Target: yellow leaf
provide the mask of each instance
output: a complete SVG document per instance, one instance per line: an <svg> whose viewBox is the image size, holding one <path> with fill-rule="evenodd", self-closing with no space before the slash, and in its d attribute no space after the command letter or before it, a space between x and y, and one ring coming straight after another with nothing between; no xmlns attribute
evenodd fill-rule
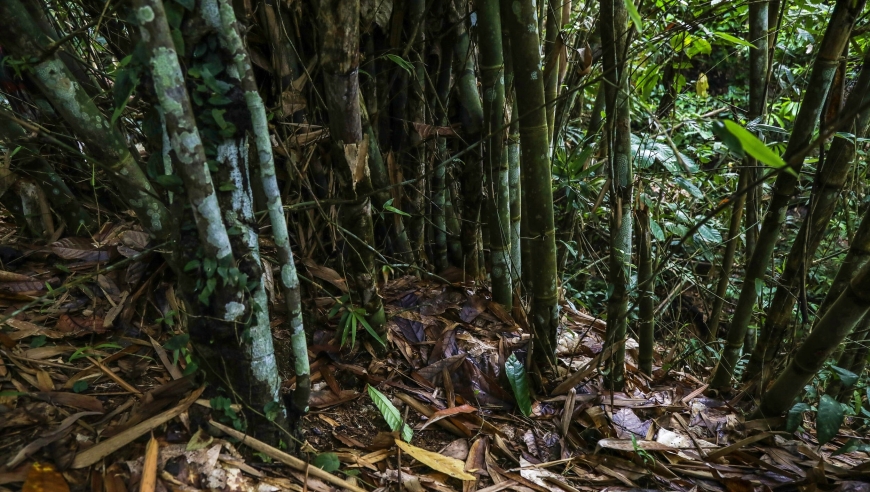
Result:
<svg viewBox="0 0 870 492"><path fill-rule="evenodd" d="M57 471L52 464L35 462L29 470L21 492L69 492L70 489L62 474Z"/></svg>
<svg viewBox="0 0 870 492"><path fill-rule="evenodd" d="M465 464L460 460L422 449L404 442L395 438L396 445L403 451L415 459L435 470L456 478L463 480L475 480L476 477L464 471Z"/></svg>
<svg viewBox="0 0 870 492"><path fill-rule="evenodd" d="M708 79L705 74L701 73L698 78L696 85L696 93L701 97L707 97L707 91L709 87Z"/></svg>

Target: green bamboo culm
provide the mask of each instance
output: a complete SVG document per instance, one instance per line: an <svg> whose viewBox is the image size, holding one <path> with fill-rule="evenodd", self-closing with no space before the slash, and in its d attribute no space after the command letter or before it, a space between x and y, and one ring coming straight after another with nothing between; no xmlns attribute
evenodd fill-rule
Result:
<svg viewBox="0 0 870 492"><path fill-rule="evenodd" d="M778 282L777 289L768 311L756 349L752 352L743 380L748 380L773 367L792 320L792 314L797 289L806 269L805 259L812 258L822 241L830 221L834 215L838 201L855 159L855 142L849 138L837 137L833 142L820 169L816 173L809 214L802 224L791 247ZM846 108L864 107L870 101L870 52L867 52L856 83L845 103ZM870 109L865 109L858 114L847 128L859 138L865 136L870 117Z"/></svg>
<svg viewBox="0 0 870 492"><path fill-rule="evenodd" d="M477 87L477 81L474 70L474 59L470 43L468 30L466 25L465 4L460 0L447 0L450 4L449 15L450 21L455 24L453 49L454 55L454 75L457 88L459 102L465 112L467 121L462 122L465 132L464 137L469 144L479 143L483 126L484 113ZM479 246L481 213L483 209L482 184L483 173L480 146L476 146L463 158L464 164L461 175L463 204L462 211L461 236L463 262L466 278L479 279L481 266L479 260L481 252Z"/></svg>
<svg viewBox="0 0 870 492"><path fill-rule="evenodd" d="M556 253L551 171L549 159L549 148L543 78L541 70L540 41L538 30L532 28L539 25L533 0L502 0L502 18L511 32L511 51L514 73L515 92L523 97L517 97L517 113L514 117L519 119L519 126L521 150L521 184L527 220L527 238L530 263L523 262L523 269L531 276L531 318L535 344L535 357L543 367L555 366L555 343L557 323L557 286Z"/></svg>
<svg viewBox="0 0 870 492"><path fill-rule="evenodd" d="M764 217L760 234L747 268L742 288L720 360L710 384L711 389L724 389L732 387L731 379L740 356L756 302L756 281L763 281L772 254L784 222L788 204L797 187L797 178L790 173L782 172L777 176L768 210ZM865 0L838 0L835 6L812 68L807 91L804 96L783 158L798 175L803 165L803 158L791 163L798 151L808 144L819 120L822 107L845 45L849 38L854 21L863 10Z"/></svg>
<svg viewBox="0 0 870 492"><path fill-rule="evenodd" d="M510 309L512 305L512 288L510 254L511 247L510 220L510 205L507 155L504 151L505 143L504 117L505 95L503 47L499 0L477 0L479 30L478 35L480 50L480 66L482 83L485 145L483 157L484 168L487 180L488 216L491 258L491 275L493 300Z"/></svg>
<svg viewBox="0 0 870 492"><path fill-rule="evenodd" d="M654 351L654 334L655 330L654 309L654 300L653 300L655 281L653 265L649 210L643 202L636 211L637 219L638 251L638 275L637 279L639 300L638 328L639 344L639 352L638 365L641 372L651 377Z"/></svg>
<svg viewBox="0 0 870 492"><path fill-rule="evenodd" d="M366 156L368 144L363 135L359 87L359 1L320 0L317 5L318 22L321 33L320 59L323 70L325 99L328 107L330 134L332 141L332 167L338 177L342 196L354 202L341 207L340 220L346 236L349 270L348 281L352 304L364 308L369 324L382 335L385 320L382 302L378 292L374 253L371 247L374 238L369 193L373 190Z"/></svg>
<svg viewBox="0 0 870 492"><path fill-rule="evenodd" d="M832 355L839 345L853 330L870 309L870 265L865 264L833 304L815 328L798 349L789 365L779 375L774 383L765 391L758 409L751 418L777 417L787 411L812 377L823 367L826 360Z"/></svg>
<svg viewBox="0 0 870 492"><path fill-rule="evenodd" d="M768 48L767 50L768 1L756 1L749 4L749 29L747 41L752 44L749 53L749 110L746 118L752 120L762 115L765 105L765 89L767 84ZM734 260L741 233L741 224L747 200L747 193L741 193L733 203L727 240L722 259L716 293L708 322L708 342L716 339ZM737 191L744 189L749 183L755 181L757 161L750 156L746 156L740 171L737 187Z"/></svg>
<svg viewBox="0 0 870 492"><path fill-rule="evenodd" d="M847 338L845 348L838 358L836 365L858 375L862 374L866 365L868 352L870 348L868 345L868 335L870 335L870 316L865 315L859 324ZM843 403L847 403L851 394L846 390L851 389L842 385L842 379L835 379L831 378L828 383L824 391L828 394L839 399Z"/></svg>
<svg viewBox="0 0 870 492"><path fill-rule="evenodd" d="M556 102L559 86L559 63L560 55L557 41L562 25L562 2L555 0L542 1L546 6L546 27L544 44L545 58L544 78L545 82L545 98L547 105L548 138L550 143L554 144L554 129L556 109Z"/></svg>
<svg viewBox="0 0 870 492"><path fill-rule="evenodd" d="M601 25L603 49L604 86L606 91L606 141L608 145L608 168L611 186L609 191L610 211L610 254L608 288L611 293L608 300L605 351L611 346L613 351L606 368L605 385L612 390L622 390L624 385L624 342L627 329L633 226L632 208L633 202L633 189L629 91L629 78L625 56L630 30L626 29L628 22L628 14L623 0L601 0Z"/></svg>

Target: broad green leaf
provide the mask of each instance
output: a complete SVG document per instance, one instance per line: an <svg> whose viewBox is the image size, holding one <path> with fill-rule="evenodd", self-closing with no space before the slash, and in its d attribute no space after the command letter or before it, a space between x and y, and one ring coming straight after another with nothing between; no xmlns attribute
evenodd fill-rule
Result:
<svg viewBox="0 0 870 492"><path fill-rule="evenodd" d="M831 366L831 368L838 376L844 387L848 388L854 385L858 381L859 377L858 375L846 369L839 367L835 366Z"/></svg>
<svg viewBox="0 0 870 492"><path fill-rule="evenodd" d="M754 45L745 40L724 32L714 32L713 34L718 37L731 43L746 47L755 48Z"/></svg>
<svg viewBox="0 0 870 492"><path fill-rule="evenodd" d="M180 350L186 348L188 344L189 340L189 335L185 333L171 337L165 344L164 348L169 351Z"/></svg>
<svg viewBox="0 0 870 492"><path fill-rule="evenodd" d="M842 406L837 400L826 394L821 397L818 407L816 426L817 434L817 439L820 445L826 443L836 436L844 419L844 411Z"/></svg>
<svg viewBox="0 0 870 492"><path fill-rule="evenodd" d="M797 177L797 173L792 168L788 167L781 157L774 152L750 132L738 124L730 120L723 120L722 122L729 133L738 139L744 151L761 162L776 169L785 168L784 170Z"/></svg>
<svg viewBox="0 0 870 492"><path fill-rule="evenodd" d="M682 188L688 192L694 197L699 199L703 199L705 195L701 190L690 181L680 176L673 178L677 184Z"/></svg>
<svg viewBox="0 0 870 492"><path fill-rule="evenodd" d="M325 452L317 455L311 463L312 465L325 471L331 473L338 470L340 467L340 462L336 454L331 452Z"/></svg>
<svg viewBox="0 0 870 492"><path fill-rule="evenodd" d="M505 372L513 391L520 409L525 416L531 416L531 399L525 369L522 363L516 358L515 354L511 354L505 365Z"/></svg>
<svg viewBox="0 0 870 492"><path fill-rule="evenodd" d="M402 416L399 411L385 395L370 385L368 387L368 393L370 397L381 412L392 431L397 431L401 426L401 435L403 440L410 442L413 436L413 431L407 424L403 424Z"/></svg>
<svg viewBox="0 0 870 492"><path fill-rule="evenodd" d="M795 432L803 420L803 413L810 410L810 406L805 403L799 402L790 409L787 416L786 427L786 431L790 433Z"/></svg>
<svg viewBox="0 0 870 492"><path fill-rule="evenodd" d="M642 22L641 17L636 6L632 0L625 0L625 5L632 22L634 26L638 33L642 33Z"/></svg>
<svg viewBox="0 0 870 492"><path fill-rule="evenodd" d="M697 232L701 239L709 246L717 245L722 242L722 237L720 233L715 229L703 223L699 228Z"/></svg>
<svg viewBox="0 0 870 492"><path fill-rule="evenodd" d="M650 231L652 235L656 240L661 242L665 241L664 233L662 229L658 223L651 219L650 222Z"/></svg>

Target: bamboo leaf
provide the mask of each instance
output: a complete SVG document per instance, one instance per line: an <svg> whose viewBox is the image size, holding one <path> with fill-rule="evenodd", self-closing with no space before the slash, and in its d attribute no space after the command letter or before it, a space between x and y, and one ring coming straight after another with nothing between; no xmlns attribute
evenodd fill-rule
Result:
<svg viewBox="0 0 870 492"><path fill-rule="evenodd" d="M738 124L730 120L722 120L726 130L739 140L741 147L745 152L759 161L769 166L777 169L784 168L785 171L797 177L797 173L792 168L788 167L781 157L769 148L753 134Z"/></svg>
<svg viewBox="0 0 870 492"><path fill-rule="evenodd" d="M355 315L359 320L359 321L365 328L368 333L383 346L386 346L385 341L381 337L372 327L368 322L363 315Z"/></svg>
<svg viewBox="0 0 870 492"><path fill-rule="evenodd" d="M515 354L511 354L505 365L505 372L509 381L517 401L519 407L522 413L526 416L531 415L531 405L530 394L525 369L522 363L516 358Z"/></svg>
<svg viewBox="0 0 870 492"><path fill-rule="evenodd" d="M413 431L407 424L403 424L403 420L399 411L385 395L370 385L368 387L368 393L370 397L381 412L392 431L397 431L401 426L401 435L404 440L410 442L413 436Z"/></svg>
<svg viewBox="0 0 870 492"><path fill-rule="evenodd" d="M753 48L755 48L754 45L745 40L724 32L714 32L713 34L718 37L726 41L742 46Z"/></svg>
<svg viewBox="0 0 870 492"><path fill-rule="evenodd" d="M412 64L403 58L397 55L393 54L387 54L386 57L398 65L407 72L411 74L414 68Z"/></svg>
<svg viewBox="0 0 870 492"><path fill-rule="evenodd" d="M465 464L460 460L423 449L401 441L397 439L395 443L405 453L436 471L440 472L461 480L476 480L475 476L465 471Z"/></svg>
<svg viewBox="0 0 870 492"><path fill-rule="evenodd" d="M842 405L836 400L828 395L823 395L820 400L818 408L816 427L817 429L817 438L820 445L826 443L836 436L843 421L844 417L844 411Z"/></svg>
<svg viewBox="0 0 870 492"><path fill-rule="evenodd" d="M642 33L642 22L641 17L636 6L632 0L625 0L625 5L632 22L638 33Z"/></svg>

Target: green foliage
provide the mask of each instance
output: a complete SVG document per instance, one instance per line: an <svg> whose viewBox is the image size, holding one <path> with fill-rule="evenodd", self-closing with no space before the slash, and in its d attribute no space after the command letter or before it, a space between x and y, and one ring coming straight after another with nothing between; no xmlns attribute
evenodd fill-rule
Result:
<svg viewBox="0 0 870 492"><path fill-rule="evenodd" d="M392 431L398 431L401 427L401 438L407 442L410 442L413 436L413 432L409 425L404 423L403 419L399 411L385 395L372 386L367 386L368 394L378 408Z"/></svg>
<svg viewBox="0 0 870 492"><path fill-rule="evenodd" d="M519 408L523 414L527 417L531 415L531 397L525 367L516 357L514 353L505 361L505 373L513 391Z"/></svg>
<svg viewBox="0 0 870 492"><path fill-rule="evenodd" d="M842 405L832 397L826 394L821 397L818 408L816 424L817 438L820 444L825 444L836 436L844 419L844 410Z"/></svg>
<svg viewBox="0 0 870 492"><path fill-rule="evenodd" d="M331 473L337 471L340 467L340 462L336 454L331 452L318 454L312 461L311 464L316 467Z"/></svg>
<svg viewBox="0 0 870 492"><path fill-rule="evenodd" d="M804 412L809 411L811 407L807 404L802 402L798 402L788 412L785 428L787 432L795 432L802 422Z"/></svg>
<svg viewBox="0 0 870 492"><path fill-rule="evenodd" d="M356 337L359 326L361 326L368 332L371 337L383 346L387 344L373 328L366 318L369 314L361 307L357 307L350 302L349 296L345 295L335 304L328 314L330 319L341 313L341 317L339 321L339 331L341 334L341 346L344 346L350 336L350 346L353 347L356 343Z"/></svg>

